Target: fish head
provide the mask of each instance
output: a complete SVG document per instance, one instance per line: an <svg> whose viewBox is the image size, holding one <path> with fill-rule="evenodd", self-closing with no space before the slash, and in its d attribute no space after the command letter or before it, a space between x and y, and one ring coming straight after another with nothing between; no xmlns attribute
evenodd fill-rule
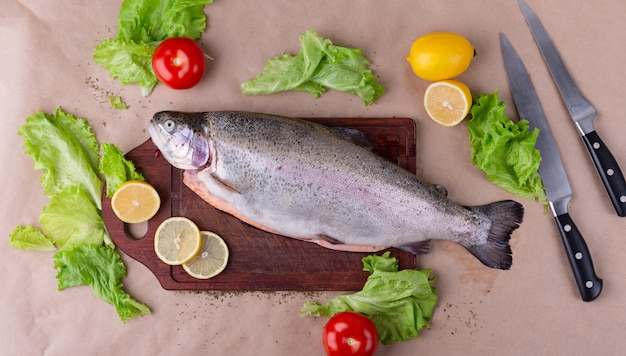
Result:
<svg viewBox="0 0 626 356"><path fill-rule="evenodd" d="M165 159L172 165L177 168L185 170L192 170L201 169L209 164L211 159L211 152L209 139L208 135L209 129L205 115L201 113L188 113L169 111L162 111L154 114L149 124L149 132L152 140L158 148Z"/></svg>

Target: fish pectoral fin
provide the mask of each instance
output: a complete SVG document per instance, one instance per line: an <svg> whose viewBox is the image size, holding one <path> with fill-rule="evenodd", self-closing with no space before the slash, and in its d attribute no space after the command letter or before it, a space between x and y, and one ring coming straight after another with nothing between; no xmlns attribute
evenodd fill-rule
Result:
<svg viewBox="0 0 626 356"><path fill-rule="evenodd" d="M215 208L230 214L244 222L261 230L275 234L279 234L281 233L254 221L244 216L228 201L220 198L214 195L208 190L206 185L198 179L198 173L194 171L185 171L183 175L183 183L201 198ZM228 185L224 185L225 189L229 188L236 192L236 190L232 189ZM223 184L219 182L215 184Z"/></svg>
<svg viewBox="0 0 626 356"><path fill-rule="evenodd" d="M383 246L373 246L353 245L345 244L331 237L323 235L325 236L320 236L316 239L306 240L307 241L313 242L321 246L332 250L352 252L375 252L383 250L387 248Z"/></svg>
<svg viewBox="0 0 626 356"><path fill-rule="evenodd" d="M218 177L217 175L213 174L211 175L215 182L224 190L231 193L241 194L240 192L231 185L226 182Z"/></svg>
<svg viewBox="0 0 626 356"><path fill-rule="evenodd" d="M415 243L404 245L398 246L394 246L394 247L404 251L415 255L420 254L424 254L429 253L431 240L423 240L425 241L420 241Z"/></svg>

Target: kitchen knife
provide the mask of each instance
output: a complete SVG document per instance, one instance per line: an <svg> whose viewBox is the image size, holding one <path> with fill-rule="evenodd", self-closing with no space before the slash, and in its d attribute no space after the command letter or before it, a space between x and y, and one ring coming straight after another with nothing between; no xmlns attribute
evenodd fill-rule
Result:
<svg viewBox="0 0 626 356"><path fill-rule="evenodd" d="M528 121L530 127L539 129L536 147L540 151L542 160L539 166L539 171L551 209L553 213L581 296L584 301L591 301L598 297L602 289L603 281L596 276L590 252L581 233L576 226L568 211L570 201L573 194L558 152L539 100L529 76L518 54L504 34L500 32L500 41L502 54L511 92L520 117Z"/></svg>
<svg viewBox="0 0 626 356"><path fill-rule="evenodd" d="M564 65L555 47L539 19L530 7L522 0L517 1L531 30L567 108L581 135L584 143L592 159L616 212L620 216L626 216L626 183L621 170L616 160L608 148L601 139L594 128L594 124L597 114L595 109L579 90Z"/></svg>

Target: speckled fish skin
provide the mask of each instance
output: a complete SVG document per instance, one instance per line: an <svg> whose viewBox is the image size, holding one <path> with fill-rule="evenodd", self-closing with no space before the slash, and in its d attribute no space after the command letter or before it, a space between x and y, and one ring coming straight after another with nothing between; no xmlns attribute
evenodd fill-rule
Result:
<svg viewBox="0 0 626 356"><path fill-rule="evenodd" d="M324 126L302 120L265 114L242 112L211 112L199 113L161 112L155 114L149 127L153 141L172 165L185 170L186 183L209 203L263 229L296 239L326 241L335 245L395 247L415 253L424 252L430 239L450 240L463 245L484 264L492 268L508 269L511 265L510 235L522 222L523 208L519 203L508 200L477 207L464 207L449 200L429 184L423 183L413 174L365 149L337 136Z"/></svg>

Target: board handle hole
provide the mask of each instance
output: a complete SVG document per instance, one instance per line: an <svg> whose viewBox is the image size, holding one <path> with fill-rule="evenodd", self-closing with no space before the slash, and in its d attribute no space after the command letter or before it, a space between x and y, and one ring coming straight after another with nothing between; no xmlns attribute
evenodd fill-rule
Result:
<svg viewBox="0 0 626 356"><path fill-rule="evenodd" d="M148 230L148 222L141 222L143 223L138 223L132 224L124 223L124 228L126 235L132 239L137 240L144 238Z"/></svg>

